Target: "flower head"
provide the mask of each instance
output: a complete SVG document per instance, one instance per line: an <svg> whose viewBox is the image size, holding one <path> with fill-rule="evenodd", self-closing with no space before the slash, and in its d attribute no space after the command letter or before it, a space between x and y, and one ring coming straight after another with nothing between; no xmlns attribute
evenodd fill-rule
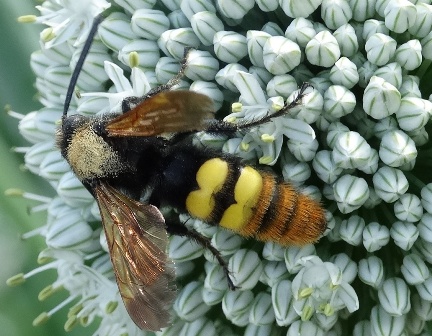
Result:
<svg viewBox="0 0 432 336"><path fill-rule="evenodd" d="M294 303L294 308L303 320L309 320L315 312L329 316L346 307L351 312L357 310L359 306L358 298L354 290L349 284L345 282L341 270L335 264L328 262L323 262L316 256L302 258L299 262L305 265L295 277L292 283L293 296L296 301Z"/></svg>
<svg viewBox="0 0 432 336"><path fill-rule="evenodd" d="M90 30L94 17L109 7L110 3L104 0L79 1L61 0L52 0L41 3L43 4L35 7L40 11L41 15L34 18L34 22L43 24L49 26L41 34L41 42L43 42L45 48L50 48L63 43L72 38L76 39L75 46L81 45L85 40Z"/></svg>
<svg viewBox="0 0 432 336"><path fill-rule="evenodd" d="M303 193L320 200L326 211L327 230L318 244L299 247L247 241L232 233L181 214L180 221L209 239L228 265L236 291L229 291L224 270L209 251L183 237L172 236L167 254L175 261L179 292L173 306L172 325L161 331L160 335L185 334L270 334L282 328L287 335L339 335L342 330L355 335L382 335L419 334L427 330L426 322L431 320L432 278L429 271L432 257L432 186L428 170L432 164L429 138L432 103L424 97L431 92L427 78L429 62L432 57L432 9L425 1L387 0L380 1L308 0L252 1L218 1L214 3L191 0L176 1L117 1L111 4L102 0L81 2L47 0L38 6L41 16L20 19L48 25L41 35L42 50L34 53L31 60L43 108L23 116L15 112L9 112L20 119L19 131L32 145L16 150L25 154L25 164L30 171L47 179L58 195L54 199L19 193L26 198L38 199L41 204L34 209L48 212L46 225L24 235L26 239L36 235L44 236L47 247L39 257L45 264L26 274L19 274L9 280L9 285L20 284L33 275L48 269L56 269L59 278L40 293L45 298L58 289L66 290L70 296L49 312L42 313L34 322L39 324L66 305L71 309L65 327L68 331L78 324L98 323L97 335L136 334L140 332L127 315L114 280L97 206L93 198L71 171L54 144L56 121L61 117L67 85L93 18L111 5L110 12L100 26L77 83L78 96L73 98L69 112L87 115L121 112L123 99L130 97L142 97L158 85L165 84L178 74L185 47L192 47L184 75L175 88L190 89L212 97L219 117L232 124L260 119L277 112L296 98L303 81L311 84L298 104L284 115L230 137L197 132L193 146L208 147L235 155L248 162L267 166L280 176L280 183L290 183Z"/></svg>

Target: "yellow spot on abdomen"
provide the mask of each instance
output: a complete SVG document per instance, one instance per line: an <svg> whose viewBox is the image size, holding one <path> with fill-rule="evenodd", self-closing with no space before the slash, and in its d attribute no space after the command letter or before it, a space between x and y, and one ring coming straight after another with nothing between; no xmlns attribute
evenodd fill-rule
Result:
<svg viewBox="0 0 432 336"><path fill-rule="evenodd" d="M205 162L199 169L196 175L197 182L200 189L190 192L186 199L186 210L193 216L203 220L208 220L215 206L214 194L221 190L222 187L226 180L228 173L228 163L220 158L214 158Z"/></svg>
<svg viewBox="0 0 432 336"><path fill-rule="evenodd" d="M243 226L247 224L249 220L252 216L263 186L263 179L259 172L250 167L244 167L241 172L234 189L234 198L236 203L229 206L223 214L220 225L224 227L238 232Z"/></svg>

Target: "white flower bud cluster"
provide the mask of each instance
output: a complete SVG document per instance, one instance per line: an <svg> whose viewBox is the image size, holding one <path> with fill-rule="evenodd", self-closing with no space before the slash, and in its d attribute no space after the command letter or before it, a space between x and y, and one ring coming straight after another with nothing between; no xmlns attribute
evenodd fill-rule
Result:
<svg viewBox="0 0 432 336"><path fill-rule="evenodd" d="M44 294L63 286L71 295L61 306L79 297L65 326L69 331L79 319L84 326L99 318L98 335L137 334L137 328L130 320L117 293L101 228L88 224L101 218L93 198L70 171L55 145L56 122L61 116L69 79L94 17L111 6L109 15L101 24L77 83L81 98L74 97L69 112L87 115L118 111L124 97L142 96L151 89L170 80L178 72L185 47L195 48L189 53L187 70L178 87L201 92L212 98L228 123L256 120L281 109L295 99L303 82L311 84L298 104L285 115L227 140L207 134L197 135L197 143L218 148L252 162L271 166L287 180L321 202L326 209L328 228L318 246L283 247L270 243L247 242L230 232L190 219L187 224L211 240L228 264L237 291L229 291L223 270L208 251L182 237L172 236L168 253L176 263L179 293L174 305L173 325L157 335L270 335L281 330L287 335L415 335L423 333L432 317L432 185L428 171L432 166L429 138L432 103L425 98L428 66L432 57L432 9L430 1L384 0L226 0L204 1L144 0L122 1L88 0L68 1L46 0L38 8L42 15L21 17L21 21L42 23L48 26L41 34L42 50L35 52L31 59L42 109L20 116L19 131L32 146L16 149L25 153L25 164L30 171L45 178L57 192L58 198L40 201L48 213L47 224L26 236L43 235L48 248L39 257L44 261L49 257L55 260L27 274L11 278L9 284L16 284L44 269L58 269L58 278ZM56 312L57 307L35 320L36 325Z"/></svg>

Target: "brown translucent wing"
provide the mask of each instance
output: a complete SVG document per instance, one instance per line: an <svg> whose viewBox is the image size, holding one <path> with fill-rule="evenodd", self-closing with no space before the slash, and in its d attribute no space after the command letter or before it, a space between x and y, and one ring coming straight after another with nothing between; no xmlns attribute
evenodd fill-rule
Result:
<svg viewBox="0 0 432 336"><path fill-rule="evenodd" d="M94 188L102 219L112 262L119 290L126 308L133 321L142 329L156 331L169 325L170 319L170 310L174 301L176 291L174 282L175 276L173 265L166 252L168 239L163 216L157 208L151 205L136 202L108 185L102 183Z"/></svg>
<svg viewBox="0 0 432 336"><path fill-rule="evenodd" d="M143 101L131 110L110 121L106 128L109 136L153 136L167 133L203 130L206 126L206 120L213 119L213 115L214 111L213 102L208 96L192 91L182 91L163 91Z"/></svg>

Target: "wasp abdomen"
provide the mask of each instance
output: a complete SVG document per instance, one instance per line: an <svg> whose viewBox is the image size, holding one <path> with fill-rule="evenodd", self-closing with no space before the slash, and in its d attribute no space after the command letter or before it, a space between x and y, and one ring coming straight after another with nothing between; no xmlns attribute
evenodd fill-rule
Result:
<svg viewBox="0 0 432 336"><path fill-rule="evenodd" d="M282 182L273 174L257 170L249 166L244 166L236 161L232 162L223 158L211 158L203 163L197 170L196 179L198 189L189 192L186 198L186 209L192 216L211 223L216 223L245 237L251 237L263 241L272 241L282 245L302 245L316 241L325 229L326 224L324 211L318 202L309 197L298 192L291 184Z"/></svg>

